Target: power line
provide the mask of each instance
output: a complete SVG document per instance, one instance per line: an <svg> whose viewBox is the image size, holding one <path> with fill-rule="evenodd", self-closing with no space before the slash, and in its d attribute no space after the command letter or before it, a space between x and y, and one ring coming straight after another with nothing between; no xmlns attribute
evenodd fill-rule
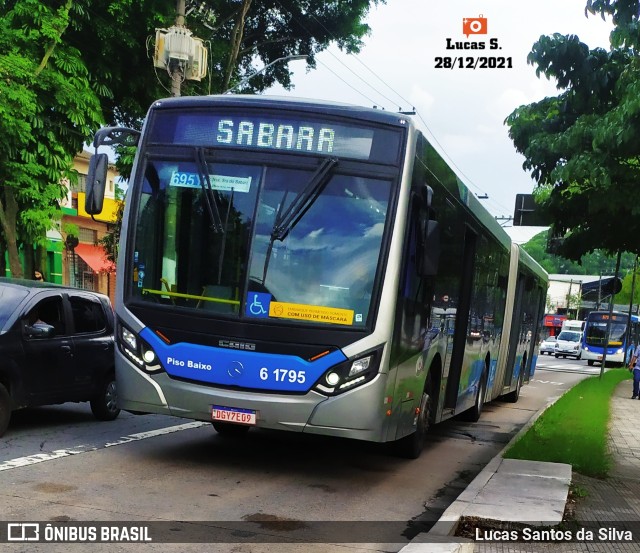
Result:
<svg viewBox="0 0 640 553"><path fill-rule="evenodd" d="M442 156L446 158L468 186L472 187L483 195L480 199L489 199L485 191L478 186L462 171L440 143L435 135L420 113L416 109L416 115L433 141L437 145ZM393 105L398 103L392 100L373 86L336 56L328 49L324 50L341 64L353 75L368 86L377 94ZM354 58L372 75L381 82L408 106L413 105L368 66L355 54L351 52L346 53ZM379 104L341 77L326 64L319 60L317 61L343 82L374 105ZM291 11L276 0L276 2L284 12L287 12L296 23L311 37L314 37L309 30ZM312 13L304 14L315 20L317 24L321 27L337 42L335 35ZM500 211L508 211L505 207L495 203Z"/></svg>

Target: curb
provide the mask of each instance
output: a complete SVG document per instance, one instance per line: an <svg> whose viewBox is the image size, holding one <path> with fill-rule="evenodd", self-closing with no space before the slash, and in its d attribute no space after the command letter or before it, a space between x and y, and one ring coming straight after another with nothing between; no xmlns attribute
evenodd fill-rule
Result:
<svg viewBox="0 0 640 553"><path fill-rule="evenodd" d="M571 387L560 396L550 401L535 413L531 417L503 448L496 454L467 487L445 511L429 532L419 534L407 545L401 549L399 553L474 553L474 541L465 538L455 537L456 530L465 511L495 474L503 459L503 454L525 433L529 430L540 416L561 397L571 389Z"/></svg>

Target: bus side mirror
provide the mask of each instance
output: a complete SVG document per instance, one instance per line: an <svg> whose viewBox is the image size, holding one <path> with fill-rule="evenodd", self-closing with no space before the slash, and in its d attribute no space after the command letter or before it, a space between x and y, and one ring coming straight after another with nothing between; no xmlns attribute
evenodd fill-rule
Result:
<svg viewBox="0 0 640 553"><path fill-rule="evenodd" d="M427 220L424 230L423 245L423 250L420 261L419 271L421 277L435 276L438 271L439 260L441 247L440 240L440 230L438 222L434 220Z"/></svg>
<svg viewBox="0 0 640 553"><path fill-rule="evenodd" d="M104 153L91 155L86 184L85 211L90 215L95 215L102 212L106 185L108 164L108 155Z"/></svg>

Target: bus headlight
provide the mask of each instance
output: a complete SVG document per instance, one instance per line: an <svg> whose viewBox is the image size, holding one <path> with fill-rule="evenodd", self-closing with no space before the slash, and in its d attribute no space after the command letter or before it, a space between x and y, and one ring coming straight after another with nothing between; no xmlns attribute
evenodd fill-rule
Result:
<svg viewBox="0 0 640 553"><path fill-rule="evenodd" d="M121 326L121 337L123 341L131 350L136 351L138 350L137 342L135 334L130 331L123 326Z"/></svg>
<svg viewBox="0 0 640 553"><path fill-rule="evenodd" d="M348 360L332 367L318 380L313 389L325 395L337 395L363 384L373 379L377 373L382 351L382 346L375 350L367 352L353 359Z"/></svg>
<svg viewBox="0 0 640 553"><path fill-rule="evenodd" d="M350 369L348 377L352 377L368 370L369 367L374 356L367 356L367 357L359 359L353 362Z"/></svg>
<svg viewBox="0 0 640 553"><path fill-rule="evenodd" d="M118 321L116 337L119 348L123 355L141 369L149 373L154 373L164 370L160 364L157 356L150 345L138 335Z"/></svg>

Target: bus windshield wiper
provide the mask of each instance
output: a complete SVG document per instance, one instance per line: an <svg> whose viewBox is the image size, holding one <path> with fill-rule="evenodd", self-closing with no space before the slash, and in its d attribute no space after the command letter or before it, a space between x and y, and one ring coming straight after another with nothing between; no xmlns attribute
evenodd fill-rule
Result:
<svg viewBox="0 0 640 553"><path fill-rule="evenodd" d="M206 207L210 218L212 230L217 233L225 231L218 207L218 203L215 192L212 187L209 175L208 166L203 148L196 148L196 157L198 168L200 175L199 181L201 186Z"/></svg>
<svg viewBox="0 0 640 553"><path fill-rule="evenodd" d="M298 195L281 215L276 218L271 236L271 242L278 240L282 241L295 226L302 217L315 201L330 178L332 171L338 162L338 159L331 157L324 160L319 166L311 177L304 190Z"/></svg>

